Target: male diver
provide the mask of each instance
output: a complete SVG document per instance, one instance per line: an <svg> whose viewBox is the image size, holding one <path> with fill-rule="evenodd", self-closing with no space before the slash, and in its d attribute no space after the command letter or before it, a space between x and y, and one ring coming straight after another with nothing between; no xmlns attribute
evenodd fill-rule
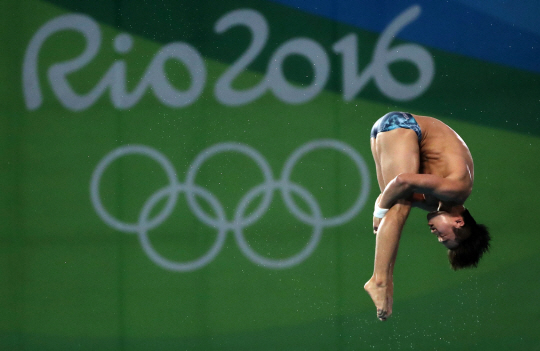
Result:
<svg viewBox="0 0 540 351"><path fill-rule="evenodd" d="M381 320L385 320L392 314L393 292L393 271L401 232L412 206L428 211L427 219L431 231L448 250L448 256L451 266L455 270L467 267L476 267L481 257L489 248L490 237L486 227L477 223L463 205L473 189L474 169L472 157L467 146L461 137L447 125L432 117L414 115L402 112L390 112L379 119L372 128L370 141L373 157L375 161L378 181L381 192L376 201L373 222L373 228L376 235L375 259L373 276L365 285L365 289L371 297L377 309L377 317Z"/></svg>

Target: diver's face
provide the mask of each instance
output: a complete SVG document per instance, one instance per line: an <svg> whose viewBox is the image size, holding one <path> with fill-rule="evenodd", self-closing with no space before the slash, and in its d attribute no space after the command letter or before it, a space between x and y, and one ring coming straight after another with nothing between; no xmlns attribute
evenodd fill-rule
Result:
<svg viewBox="0 0 540 351"><path fill-rule="evenodd" d="M430 228L431 232L437 236L439 242L443 244L446 248L450 249L454 249L459 246L459 242L454 232L454 228L460 228L459 222L456 222L455 218L448 213L443 211L438 211L436 212L432 212L428 214L428 224Z"/></svg>

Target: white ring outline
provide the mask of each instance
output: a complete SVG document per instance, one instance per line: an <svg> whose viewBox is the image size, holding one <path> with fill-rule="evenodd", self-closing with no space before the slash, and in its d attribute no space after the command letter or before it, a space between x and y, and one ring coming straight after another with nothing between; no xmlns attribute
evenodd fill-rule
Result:
<svg viewBox="0 0 540 351"><path fill-rule="evenodd" d="M370 187L369 174L367 166L362 157L358 154L348 145L338 140L324 139L320 139L308 143L295 150L286 162L281 175L281 182L285 185L281 187L282 195L286 201L285 202L291 212L305 223L315 225L312 219L306 216L304 212L298 208L289 193L288 188L285 184L290 184L290 177L294 166L301 157L310 152L316 149L323 148L331 148L344 153L355 161L362 180L360 190L359 197L351 208L343 214L326 219L322 217L322 226L338 226L350 220L362 209L366 202L368 197Z"/></svg>
<svg viewBox="0 0 540 351"><path fill-rule="evenodd" d="M310 240L306 246L297 254L285 259L271 259L261 255L251 248L247 242L243 234L243 230L242 226L235 226L234 231L236 240L242 252L254 263L268 268L281 269L290 267L299 264L309 256L315 249L322 235L323 226L319 223L313 224L314 229ZM309 191L297 184L291 184L289 187L303 198L313 211L315 218L322 219L322 214L319 206ZM265 190L263 185L259 185L254 188L243 197L236 212L237 216L243 214L250 202L258 193ZM274 186L279 187L278 182Z"/></svg>
<svg viewBox="0 0 540 351"><path fill-rule="evenodd" d="M94 207L99 216L110 226L119 231L132 233L136 233L140 230L141 224L126 223L116 219L107 212L101 201L99 193L99 184L104 172L111 163L120 157L132 154L139 154L144 155L158 162L164 169L168 179L171 189L176 183L176 172L173 166L168 159L156 150L144 145L126 145L117 148L105 156L98 164L92 175L91 182L91 200ZM161 224L170 214L173 210L177 200L177 194L171 191L171 196L167 202L162 212L149 222L146 228L151 229Z"/></svg>
<svg viewBox="0 0 540 351"><path fill-rule="evenodd" d="M206 221L212 225L217 225L213 219L205 214L198 204L190 189L195 186L195 173L206 160L219 153L235 151L250 157L257 163L262 172L264 179L264 184L267 185L263 200L260 205L258 210L251 214L246 221L245 226L249 225L255 221L262 213L262 208L267 209L272 199L273 191L272 192L273 175L270 167L262 155L258 151L247 145L238 143L229 142L217 144L202 151L196 158L190 167L186 179L186 194L189 205L194 211L196 216L202 221Z"/></svg>
<svg viewBox="0 0 540 351"><path fill-rule="evenodd" d="M226 238L227 229L223 226L219 227L218 236L210 249L201 257L192 261L186 262L176 262L165 258L156 251L151 244L147 234L148 230L141 225L138 233L142 248L153 262L162 267L174 271L194 271L204 266L214 259L221 249ZM171 191L177 193L186 191L186 187L180 183L172 187L165 187L153 194L145 203L140 213L139 222L143 222L147 218L155 204L164 196L171 195ZM218 201L210 192L205 189L197 186L195 191L209 202L222 222L226 222L225 214L221 206Z"/></svg>

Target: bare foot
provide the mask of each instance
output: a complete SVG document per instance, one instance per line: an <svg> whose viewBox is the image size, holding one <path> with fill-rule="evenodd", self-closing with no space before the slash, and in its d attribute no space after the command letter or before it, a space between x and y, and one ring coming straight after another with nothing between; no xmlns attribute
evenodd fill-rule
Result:
<svg viewBox="0 0 540 351"><path fill-rule="evenodd" d="M364 288L368 293L372 299L377 309L377 316L381 321L385 321L392 313L392 306L393 298L392 300L393 288L386 285L378 285L374 282L372 277L365 285Z"/></svg>

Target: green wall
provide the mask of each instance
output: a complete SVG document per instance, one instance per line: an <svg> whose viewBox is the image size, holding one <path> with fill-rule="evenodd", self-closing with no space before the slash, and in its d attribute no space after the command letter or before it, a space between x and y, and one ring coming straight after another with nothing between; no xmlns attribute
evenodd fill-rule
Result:
<svg viewBox="0 0 540 351"><path fill-rule="evenodd" d="M540 75L395 39L389 45L414 45L413 56L386 66L395 81L385 82L365 67L385 73L373 56L384 36L265 1L93 2L10 0L1 3L0 134L0 344L4 350L289 350L437 349L532 350L540 345L538 291L540 287L536 206L540 123L537 118ZM423 212L414 210L404 230L395 275L394 316L384 323L377 321L373 304L362 288L372 272L375 239L371 231L372 205L379 193L368 140L369 129L377 118L394 109L438 117L457 131L469 145L475 161L475 189L467 204L479 222L489 225L493 238L492 250L475 270L451 272L444 250L429 233ZM358 42L357 77L342 73L354 61L333 45L354 34ZM361 85L349 99L344 84L348 79ZM411 8L403 8L411 26L421 23ZM243 68L240 59L251 49L254 53ZM414 87L424 73L428 84ZM396 82L410 85L400 90Z"/></svg>

